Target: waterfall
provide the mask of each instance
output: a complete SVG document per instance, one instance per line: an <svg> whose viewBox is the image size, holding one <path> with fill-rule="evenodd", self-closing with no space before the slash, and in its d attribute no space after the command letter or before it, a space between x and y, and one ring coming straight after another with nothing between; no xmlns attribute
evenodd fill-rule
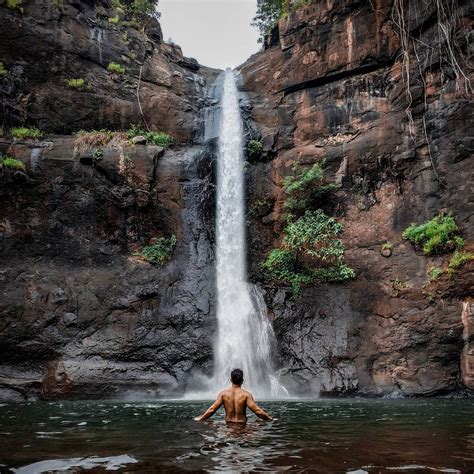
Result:
<svg viewBox="0 0 474 474"><path fill-rule="evenodd" d="M278 397L289 395L278 382L271 364L271 349L274 342L274 335L272 326L268 319L265 303L257 288L246 281L246 250L243 167L243 127L239 104L237 85L233 72L228 69L225 73L224 87L221 102L221 117L219 135L219 149L217 183L216 254L216 275L218 331L214 349L215 355L215 370L211 385L214 391L224 388L229 382L230 371L234 368L241 368L244 373L244 386L260 397Z"/></svg>

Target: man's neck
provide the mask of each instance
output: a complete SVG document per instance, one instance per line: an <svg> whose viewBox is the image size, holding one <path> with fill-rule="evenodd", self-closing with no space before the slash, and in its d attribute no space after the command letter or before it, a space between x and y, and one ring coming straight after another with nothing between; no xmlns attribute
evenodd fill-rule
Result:
<svg viewBox="0 0 474 474"><path fill-rule="evenodd" d="M232 383L232 388L241 388L241 385L233 384Z"/></svg>

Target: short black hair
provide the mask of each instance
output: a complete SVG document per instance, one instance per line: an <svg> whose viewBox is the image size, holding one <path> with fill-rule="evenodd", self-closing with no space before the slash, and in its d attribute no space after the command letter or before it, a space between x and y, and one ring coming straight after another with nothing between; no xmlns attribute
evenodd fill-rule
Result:
<svg viewBox="0 0 474 474"><path fill-rule="evenodd" d="M242 385L243 381L243 372L242 370L237 368L238 369L233 369L231 373L231 380L233 384L238 385Z"/></svg>

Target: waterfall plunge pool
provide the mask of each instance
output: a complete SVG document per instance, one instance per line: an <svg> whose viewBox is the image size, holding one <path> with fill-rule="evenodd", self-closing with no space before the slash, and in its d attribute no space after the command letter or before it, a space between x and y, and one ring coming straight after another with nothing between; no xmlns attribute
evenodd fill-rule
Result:
<svg viewBox="0 0 474 474"><path fill-rule="evenodd" d="M474 403L470 400L424 399L420 400L338 399L309 401L305 400L259 402L278 420L266 423L251 416L246 426L227 426L223 419L223 410L207 422L194 422L193 418L207 407L209 402L185 401L118 402L114 401L40 402L0 404L0 472L16 469L21 473L58 472L74 472L116 470L130 472L175 472L188 470L201 472L238 471L295 471L360 473L401 472L474 472Z"/></svg>

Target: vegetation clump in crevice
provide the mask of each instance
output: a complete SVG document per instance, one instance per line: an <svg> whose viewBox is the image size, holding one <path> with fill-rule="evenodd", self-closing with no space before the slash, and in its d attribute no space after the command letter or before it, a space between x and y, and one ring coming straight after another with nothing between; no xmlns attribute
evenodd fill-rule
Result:
<svg viewBox="0 0 474 474"><path fill-rule="evenodd" d="M8 74L8 72L3 63L4 62L0 62L0 78L6 77Z"/></svg>
<svg viewBox="0 0 474 474"><path fill-rule="evenodd" d="M88 83L82 78L68 78L70 79L65 79L65 83L69 88L81 91L88 91L92 90L92 85Z"/></svg>
<svg viewBox="0 0 474 474"><path fill-rule="evenodd" d="M265 216L269 214L272 210L274 202L272 198L267 198L263 199L257 199L253 201L249 207L248 215L252 218L257 218Z"/></svg>
<svg viewBox="0 0 474 474"><path fill-rule="evenodd" d="M119 64L114 62L110 62L107 67L107 70L112 73L123 75L124 74L126 70L123 66Z"/></svg>
<svg viewBox="0 0 474 474"><path fill-rule="evenodd" d="M140 136L144 137L148 145L149 144L156 145L166 149L172 146L175 142L174 138L168 134L163 132L151 131L146 131L139 126L133 124L127 132L127 137L130 139Z"/></svg>
<svg viewBox="0 0 474 474"><path fill-rule="evenodd" d="M166 262L170 260L176 246L177 242L176 236L172 235L171 237L167 239L162 237L153 239L152 244L143 248L140 252L136 252L134 255L142 258L142 259L159 267L163 266Z"/></svg>
<svg viewBox="0 0 474 474"><path fill-rule="evenodd" d="M261 161L266 159L267 158L267 154L264 150L262 142L258 140L252 139L254 140L250 140L247 146L247 150L249 159L253 161Z"/></svg>
<svg viewBox="0 0 474 474"><path fill-rule="evenodd" d="M37 128L18 127L10 128L10 132L13 137L19 139L33 139L35 140L40 139L44 136L44 132L43 132Z"/></svg>
<svg viewBox="0 0 474 474"><path fill-rule="evenodd" d="M23 162L9 155L5 155L1 157L0 158L0 166L13 170L20 170L24 171L25 170L25 166Z"/></svg>
<svg viewBox="0 0 474 474"><path fill-rule="evenodd" d="M420 225L413 223L403 232L402 237L412 243L416 248L420 248L425 255L429 255L447 253L463 246L465 242L460 235L459 229L452 215L446 215L441 214L428 221Z"/></svg>
<svg viewBox="0 0 474 474"><path fill-rule="evenodd" d="M308 170L303 171L294 176L288 176L283 181L283 188L287 196L283 206L288 215L286 216L291 219L294 213L299 213L307 209L315 208L319 207L320 200L329 194L333 190L337 187L331 183L325 183L324 174L321 164L316 163Z"/></svg>
<svg viewBox="0 0 474 474"><path fill-rule="evenodd" d="M6 7L13 10L17 9L23 13L24 11L23 7L22 6L24 2L24 0L6 0Z"/></svg>
<svg viewBox="0 0 474 474"><path fill-rule="evenodd" d="M457 269L462 266L466 263L474 260L474 253L466 251L456 250L451 259L448 265L448 272L452 273L453 272Z"/></svg>
<svg viewBox="0 0 474 474"><path fill-rule="evenodd" d="M263 275L266 280L291 285L294 294L298 294L302 286L320 283L335 283L347 281L355 277L355 271L344 263L345 247L339 238L343 231L343 226L333 217L329 216L321 209L317 207L317 198L327 194L334 186L325 182L321 166L317 164L308 171L303 172L294 177L285 178L283 186L287 196L284 204L285 208L291 210L286 216L287 225L283 231L283 238L280 246L270 252L261 266Z"/></svg>

